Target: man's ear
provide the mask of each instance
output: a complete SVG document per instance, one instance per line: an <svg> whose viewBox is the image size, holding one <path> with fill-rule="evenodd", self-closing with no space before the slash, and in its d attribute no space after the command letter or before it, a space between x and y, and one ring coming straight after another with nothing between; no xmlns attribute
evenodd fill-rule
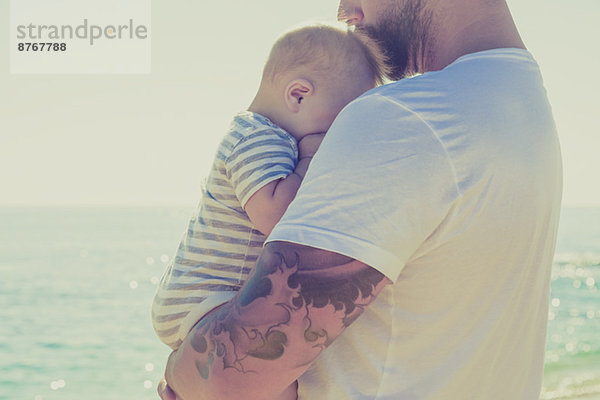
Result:
<svg viewBox="0 0 600 400"><path fill-rule="evenodd" d="M300 77L289 82L285 89L284 95L285 97L285 103L289 110L293 112L298 112L305 99L310 96L314 93L314 89L313 84L309 81Z"/></svg>

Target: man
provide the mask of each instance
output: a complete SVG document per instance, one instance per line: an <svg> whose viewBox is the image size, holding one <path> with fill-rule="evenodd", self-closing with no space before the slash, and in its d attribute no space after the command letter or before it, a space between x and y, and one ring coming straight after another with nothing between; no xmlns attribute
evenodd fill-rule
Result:
<svg viewBox="0 0 600 400"><path fill-rule="evenodd" d="M550 277L561 198L561 164L557 135L537 64L524 47L504 0L341 0L339 18L379 40L392 63L392 80L418 73L423 74L386 85L364 95L341 112L328 133L297 196L269 238L251 278L233 300L216 309L197 324L167 365L166 382L158 389L163 398L204 399L259 399L294 398L297 379L300 399L538 399L541 384Z"/></svg>

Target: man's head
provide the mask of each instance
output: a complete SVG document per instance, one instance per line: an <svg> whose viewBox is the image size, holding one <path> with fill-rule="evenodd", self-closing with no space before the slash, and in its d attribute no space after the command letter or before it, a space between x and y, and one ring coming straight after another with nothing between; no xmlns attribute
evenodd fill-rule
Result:
<svg viewBox="0 0 600 400"><path fill-rule="evenodd" d="M367 34L379 43L389 61L391 71L389 78L396 80L418 73L442 69L461 56L490 49L514 47L525 48L517 30L505 0L340 0L338 15L339 20Z"/></svg>
<svg viewBox="0 0 600 400"><path fill-rule="evenodd" d="M261 89L272 94L278 103L283 99L284 106L273 120L297 138L308 134L325 132L343 107L366 91L381 83L386 71L383 55L377 45L361 33L348 31L345 27L320 24L313 24L289 31L279 38L273 47L264 68Z"/></svg>
<svg viewBox="0 0 600 400"><path fill-rule="evenodd" d="M339 20L355 27L357 31L363 31L370 37L379 43L389 61L390 72L389 77L396 80L412 75L420 71L432 33L431 29L432 13L426 6L427 0L340 0L338 15Z"/></svg>

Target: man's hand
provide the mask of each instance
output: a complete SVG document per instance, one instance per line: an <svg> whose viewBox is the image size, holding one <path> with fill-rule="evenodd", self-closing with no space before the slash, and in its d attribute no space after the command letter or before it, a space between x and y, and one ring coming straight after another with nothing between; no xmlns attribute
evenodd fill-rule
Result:
<svg viewBox="0 0 600 400"><path fill-rule="evenodd" d="M159 383L157 390L159 397L163 400L179 400L174 392L168 385L165 379L162 379Z"/></svg>
<svg viewBox="0 0 600 400"><path fill-rule="evenodd" d="M317 151L322 141L325 136L325 133L321 133L317 134L313 134L307 135L302 138L301 139L298 144L299 155L299 159L306 158L312 158Z"/></svg>

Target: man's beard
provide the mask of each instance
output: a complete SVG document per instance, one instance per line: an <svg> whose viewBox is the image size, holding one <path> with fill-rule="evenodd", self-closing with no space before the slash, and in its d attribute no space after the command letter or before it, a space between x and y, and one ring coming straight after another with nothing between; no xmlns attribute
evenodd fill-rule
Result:
<svg viewBox="0 0 600 400"><path fill-rule="evenodd" d="M407 0L406 4L386 10L378 17L376 25L366 25L359 29L378 42L387 58L390 71L388 75L388 79L397 80L422 72L420 68L427 50L427 40L431 23L431 14L424 11L422 0Z"/></svg>

